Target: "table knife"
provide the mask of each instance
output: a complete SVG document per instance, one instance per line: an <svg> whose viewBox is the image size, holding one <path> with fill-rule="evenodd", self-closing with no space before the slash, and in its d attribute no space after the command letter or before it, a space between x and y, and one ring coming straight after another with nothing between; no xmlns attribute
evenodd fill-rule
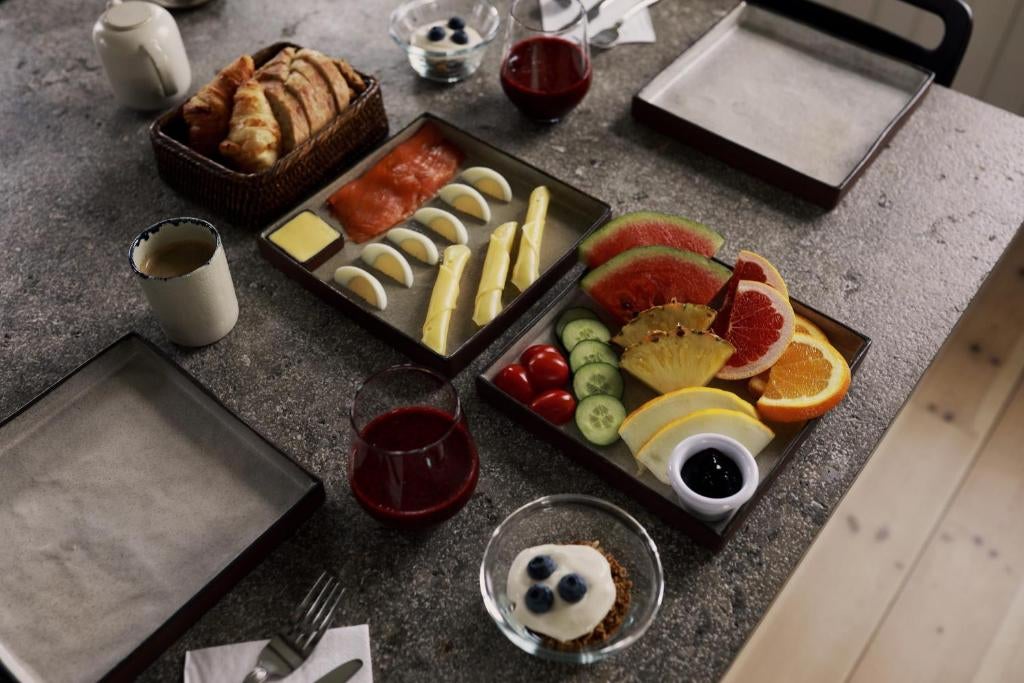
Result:
<svg viewBox="0 0 1024 683"><path fill-rule="evenodd" d="M315 683L345 683L351 679L361 668L363 664L362 659L352 659L342 664L318 679Z"/></svg>

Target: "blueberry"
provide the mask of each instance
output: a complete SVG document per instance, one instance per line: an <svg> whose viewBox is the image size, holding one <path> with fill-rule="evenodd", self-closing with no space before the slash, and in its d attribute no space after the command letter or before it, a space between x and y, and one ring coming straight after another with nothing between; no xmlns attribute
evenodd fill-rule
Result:
<svg viewBox="0 0 1024 683"><path fill-rule="evenodd" d="M452 34L451 38L453 42L457 44L464 45L469 42L469 37L467 33L463 30L457 30Z"/></svg>
<svg viewBox="0 0 1024 683"><path fill-rule="evenodd" d="M447 25L451 30L459 31L463 30L466 26L465 22L462 18L457 16L453 16L448 21Z"/></svg>
<svg viewBox="0 0 1024 683"><path fill-rule="evenodd" d="M583 578L577 574L574 573L565 575L561 578L557 586L558 592L562 599L570 603L575 603L581 600L587 591L587 585Z"/></svg>
<svg viewBox="0 0 1024 683"><path fill-rule="evenodd" d="M556 565L552 558L547 555L538 555L529 561L527 568L527 572L531 579L540 581L546 579L554 572Z"/></svg>
<svg viewBox="0 0 1024 683"><path fill-rule="evenodd" d="M550 588L541 584L533 584L527 591L525 597L525 606L533 613L540 614L548 612L552 607L554 600L554 594Z"/></svg>
<svg viewBox="0 0 1024 683"><path fill-rule="evenodd" d="M436 42L444 39L446 35L446 32L444 28L440 26L434 26L428 31L427 38L431 41Z"/></svg>

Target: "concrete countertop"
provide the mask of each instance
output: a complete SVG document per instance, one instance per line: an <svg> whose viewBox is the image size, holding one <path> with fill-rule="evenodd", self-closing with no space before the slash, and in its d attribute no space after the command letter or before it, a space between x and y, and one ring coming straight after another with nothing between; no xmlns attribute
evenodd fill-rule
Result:
<svg viewBox="0 0 1024 683"><path fill-rule="evenodd" d="M185 650L269 636L322 567L333 568L350 587L338 623L370 623L375 675L381 680L713 680L723 672L868 456L1024 217L1024 119L937 86L835 212L823 212L631 121L629 98L733 5L727 0L675 0L653 8L660 42L596 55L594 85L583 105L563 123L549 127L527 123L509 106L498 85L500 43L492 47L480 72L464 84L444 88L417 79L387 33L387 14L397 2L223 0L177 15L198 86L236 56L284 38L342 56L381 78L393 131L428 109L608 201L617 213L643 208L681 213L716 227L726 236L725 260L746 246L770 257L783 273L794 296L870 335L875 342L844 403L823 421L726 549L713 556L477 399L472 379L525 322L530 313L456 379L482 457L480 484L470 503L456 518L428 534L415 536L384 529L362 512L347 492L348 398L361 378L404 357L290 281L258 255L252 233L212 216L223 235L241 306L241 321L227 338L209 348L185 351L165 341L124 260L130 237L162 217L209 213L171 191L156 175L146 129L152 117L116 107L89 39L102 3L39 2L0 4L0 241L0 415L6 415L125 332L136 330L163 348L240 415L325 480L329 500L318 514L223 599L145 673L144 680L179 680ZM519 651L493 627L478 595L478 564L490 532L509 512L532 499L555 492L587 492L623 506L645 524L661 550L667 584L664 606L649 633L626 653L587 669L546 664Z"/></svg>

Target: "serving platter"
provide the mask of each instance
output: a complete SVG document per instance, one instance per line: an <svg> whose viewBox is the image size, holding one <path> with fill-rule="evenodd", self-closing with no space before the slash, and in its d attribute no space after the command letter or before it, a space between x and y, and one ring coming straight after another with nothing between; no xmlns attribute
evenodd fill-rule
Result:
<svg viewBox="0 0 1024 683"><path fill-rule="evenodd" d="M500 389L493 381L499 370L516 361L525 349L536 344L559 344L555 332L555 324L560 314L568 308L583 307L592 309L611 330L620 327L589 297L580 289L578 280L556 298L527 327L477 378L478 391L483 397L533 433L555 445L564 454L592 470L654 512L671 525L684 531L700 544L713 550L720 550L743 524L748 515L817 424L818 419L792 424L769 423L776 437L757 457L760 481L753 498L726 519L716 522L706 522L690 514L681 504L670 486L659 481L648 471L642 471L626 445L620 440L610 446L595 446L586 440L572 421L562 426L555 425ZM870 337L792 298L793 311L818 325L849 364L851 372L855 373L871 343ZM622 373L625 385L622 401L628 413L657 395L626 373ZM751 402L757 401L748 391L746 382L726 382L715 380L709 386L726 389Z"/></svg>
<svg viewBox="0 0 1024 683"><path fill-rule="evenodd" d="M632 98L632 112L636 119L749 173L826 208L834 208L921 101L936 76L930 71L840 38L783 13L783 8L765 8L756 2L742 2Z"/></svg>
<svg viewBox="0 0 1024 683"><path fill-rule="evenodd" d="M128 333L0 423L0 577L0 674L19 681L132 680L215 602L317 509L324 499L323 484L241 420L194 379L145 339Z"/></svg>
<svg viewBox="0 0 1024 683"><path fill-rule="evenodd" d="M574 264L577 246L584 237L607 220L610 214L609 205L429 113L420 116L371 154L261 232L258 241L261 253L275 266L309 290L418 362L451 376L461 370L516 319ZM358 257L367 244L388 243L383 235L360 245L346 238L343 248L326 259L313 259L304 266L271 241L269 236L301 212L310 211L344 235L346 231L325 203L340 187L359 177L400 144L410 138L428 123L439 127L445 139L459 147L465 156L458 171L475 166L491 167L508 180L514 197L508 204L488 198L492 217L486 224L465 218L472 255L463 276L456 310L452 318L446 353L440 354L421 342L421 331L438 269L409 258L415 281L410 289L376 273L388 297L387 309L380 311L332 280L337 267L354 265L370 270ZM472 320L473 304L491 231L507 221L515 221L522 226L531 190L542 185L548 187L551 196L540 254L540 277L521 294L509 281L501 297L505 307L489 324L479 328ZM410 219L396 224L423 233L435 243L440 253L450 243ZM452 210L435 196L424 205Z"/></svg>

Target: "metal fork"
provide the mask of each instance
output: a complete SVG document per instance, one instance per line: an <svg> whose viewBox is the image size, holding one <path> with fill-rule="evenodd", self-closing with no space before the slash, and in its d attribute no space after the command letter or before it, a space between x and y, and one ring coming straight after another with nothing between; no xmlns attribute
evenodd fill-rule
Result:
<svg viewBox="0 0 1024 683"><path fill-rule="evenodd" d="M344 590L335 576L326 571L321 574L305 597L291 614L289 627L274 636L261 652L255 666L242 683L263 683L269 679L283 677L293 672L308 658L330 625Z"/></svg>

